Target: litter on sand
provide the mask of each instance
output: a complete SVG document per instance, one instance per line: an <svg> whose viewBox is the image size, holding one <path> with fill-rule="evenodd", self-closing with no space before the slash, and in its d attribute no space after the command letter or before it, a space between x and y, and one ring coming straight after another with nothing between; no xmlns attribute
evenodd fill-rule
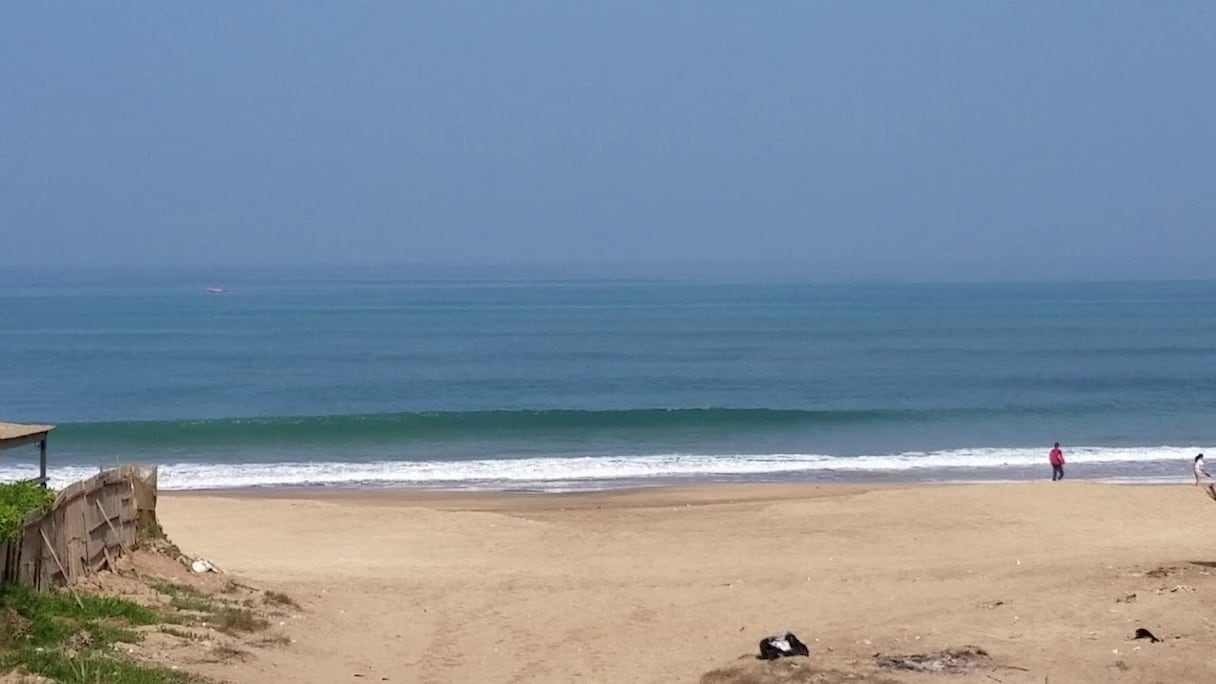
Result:
<svg viewBox="0 0 1216 684"><path fill-rule="evenodd" d="M191 569L194 573L201 574L209 572L219 572L219 569L211 562L205 559L200 558L195 560L191 564Z"/></svg>
<svg viewBox="0 0 1216 684"><path fill-rule="evenodd" d="M809 656L809 648L790 631L783 635L766 637L759 642L759 658L763 660L772 660L783 657L796 656Z"/></svg>

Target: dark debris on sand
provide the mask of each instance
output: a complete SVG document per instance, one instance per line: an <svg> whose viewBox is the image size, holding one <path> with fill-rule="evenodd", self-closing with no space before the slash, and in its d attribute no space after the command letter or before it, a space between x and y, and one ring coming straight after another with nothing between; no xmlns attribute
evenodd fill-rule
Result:
<svg viewBox="0 0 1216 684"><path fill-rule="evenodd" d="M861 672L854 672L826 667L820 667L801 659L784 658L779 660L764 661L747 658L753 662L742 662L733 666L721 668L707 673L700 678L699 684L898 684L893 680L879 675Z"/></svg>
<svg viewBox="0 0 1216 684"><path fill-rule="evenodd" d="M987 652L982 648L968 646L958 649L948 649L933 653L905 655L876 655L876 664L882 668L917 672L958 674L992 667L992 660Z"/></svg>

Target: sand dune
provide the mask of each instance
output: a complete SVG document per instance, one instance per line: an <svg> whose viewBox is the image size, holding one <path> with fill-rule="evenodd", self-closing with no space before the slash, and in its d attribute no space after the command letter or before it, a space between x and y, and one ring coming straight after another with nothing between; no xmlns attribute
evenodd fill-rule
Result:
<svg viewBox="0 0 1216 684"><path fill-rule="evenodd" d="M1209 534L1216 505L1192 486L1122 486L1068 483L884 487L780 485L722 486L554 496L426 494L400 492L168 495L160 503L164 526L184 549L207 556L229 571L279 586L306 605L291 648L209 671L235 682L695 682L716 669L706 682L775 680L791 671L750 660L760 636L791 629L811 645L801 681L1216 682L1216 536ZM969 645L984 648L992 660L984 668L957 675L926 675L877 668L874 655L924 653ZM1164 638L1160 644L1129 640L1138 626ZM841 679L848 672L870 679Z"/></svg>

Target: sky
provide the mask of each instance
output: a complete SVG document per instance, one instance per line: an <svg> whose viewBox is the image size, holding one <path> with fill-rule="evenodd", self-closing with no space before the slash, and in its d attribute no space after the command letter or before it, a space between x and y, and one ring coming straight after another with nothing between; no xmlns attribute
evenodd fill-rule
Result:
<svg viewBox="0 0 1216 684"><path fill-rule="evenodd" d="M0 244L25 262L81 266L252 264L536 264L660 266L694 264L847 276L1203 277L1216 236L1216 2L937 2L507 2L438 2L7 3L0 10Z"/></svg>

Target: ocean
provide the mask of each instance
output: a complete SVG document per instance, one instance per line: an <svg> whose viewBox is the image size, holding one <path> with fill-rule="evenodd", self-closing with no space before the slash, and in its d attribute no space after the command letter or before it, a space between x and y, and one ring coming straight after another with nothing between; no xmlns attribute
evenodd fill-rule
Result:
<svg viewBox="0 0 1216 684"><path fill-rule="evenodd" d="M693 482L788 481L997 480L1050 477L1046 454L1054 441L1063 443L1070 478L1183 482L1194 454L1216 441L1216 283L820 284L712 276L636 279L485 274L420 274L403 267L366 270L149 270L39 273L31 269L0 273L0 421L56 423L50 442L52 485L60 485L118 461L160 464L163 489L338 486L557 491ZM28 447L0 454L0 479L35 475L37 451Z"/></svg>

